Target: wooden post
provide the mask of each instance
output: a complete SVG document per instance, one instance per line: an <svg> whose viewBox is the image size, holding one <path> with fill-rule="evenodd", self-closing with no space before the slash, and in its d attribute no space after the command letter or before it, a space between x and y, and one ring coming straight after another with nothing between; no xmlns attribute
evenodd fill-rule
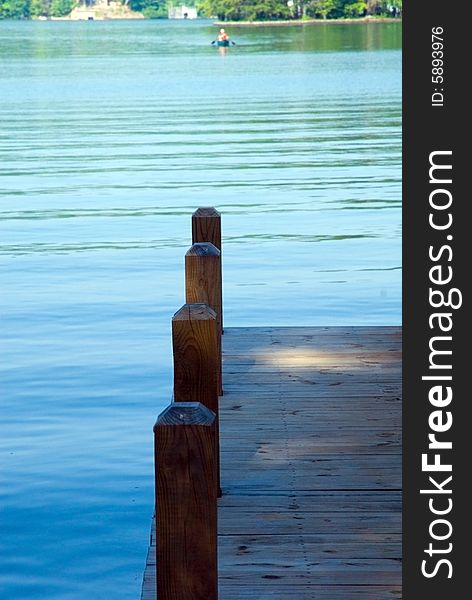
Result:
<svg viewBox="0 0 472 600"><path fill-rule="evenodd" d="M220 307L223 307L222 298L222 255L221 215L214 207L200 207L192 214L192 244L206 242L212 243L220 252L220 280L221 284L220 291ZM221 332L223 335L223 312L221 312Z"/></svg>
<svg viewBox="0 0 472 600"><path fill-rule="evenodd" d="M200 207L192 214L192 243L209 242L221 251L221 215L214 207Z"/></svg>
<svg viewBox="0 0 472 600"><path fill-rule="evenodd" d="M215 487L215 414L199 402L174 402L160 414L154 427L155 445L156 533L156 575L158 600L217 600L218 595L217 574L217 515Z"/></svg>
<svg viewBox="0 0 472 600"><path fill-rule="evenodd" d="M215 311L205 304L185 304L180 310L176 312L172 320L172 334L174 365L174 401L179 402L195 401L200 402L216 414L215 430L216 440L215 447L216 455L217 491L218 497L221 497L220 476L219 442L219 430L218 371L219 367L217 323Z"/></svg>
<svg viewBox="0 0 472 600"><path fill-rule="evenodd" d="M185 256L186 300L187 304L202 303L206 304L215 311L216 315L218 335L217 338L217 345L219 361L218 372L218 389L221 396L223 392L222 387L221 340L221 290L220 267L220 252L213 244L208 243L195 243L187 252Z"/></svg>

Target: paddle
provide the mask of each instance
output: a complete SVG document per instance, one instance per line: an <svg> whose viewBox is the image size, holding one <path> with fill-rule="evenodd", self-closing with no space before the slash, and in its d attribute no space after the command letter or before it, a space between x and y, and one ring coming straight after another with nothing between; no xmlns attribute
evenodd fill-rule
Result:
<svg viewBox="0 0 472 600"><path fill-rule="evenodd" d="M213 40L211 43L211 45L214 45L217 41L218 40ZM236 43L235 42L231 40L230 42L232 45L236 45Z"/></svg>

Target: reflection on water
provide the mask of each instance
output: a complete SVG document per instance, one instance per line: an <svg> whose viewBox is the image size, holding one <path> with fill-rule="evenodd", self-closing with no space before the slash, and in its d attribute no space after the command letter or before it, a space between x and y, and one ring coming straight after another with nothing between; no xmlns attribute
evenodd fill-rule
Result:
<svg viewBox="0 0 472 600"><path fill-rule="evenodd" d="M2 539L1 598L81 599L138 598L152 506L152 423L171 395L169 317L183 303L183 255L190 241L189 214L198 206L215 205L224 215L226 324L394 324L400 321L400 30L397 24L245 29L231 31L236 44L223 56L211 44L215 29L205 22L168 23L151 21L114 23L2 23L0 30L0 148L2 308L2 406L1 456L5 485L0 489Z"/></svg>

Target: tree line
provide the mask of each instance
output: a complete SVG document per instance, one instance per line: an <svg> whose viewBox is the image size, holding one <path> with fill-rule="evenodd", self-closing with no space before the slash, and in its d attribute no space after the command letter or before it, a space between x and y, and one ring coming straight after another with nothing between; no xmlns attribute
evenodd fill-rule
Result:
<svg viewBox="0 0 472 600"><path fill-rule="evenodd" d="M80 5L93 6L95 0L0 0L0 19L27 19L57 17L67 16L75 7ZM117 0L137 12L142 12L145 17L150 18L167 18L168 4L167 0ZM182 4L193 6L195 0L186 1L182 0Z"/></svg>
<svg viewBox="0 0 472 600"><path fill-rule="evenodd" d="M330 19L357 18L369 16L388 17L397 17L402 15L402 0L201 0L198 4L199 12L208 16L215 16L224 21L290 20L295 19Z"/></svg>
<svg viewBox="0 0 472 600"><path fill-rule="evenodd" d="M402 0L120 0L133 10L141 13L148 18L166 18L169 4L192 6L196 5L200 16L215 17L224 21L243 21L304 19L315 18L322 19L355 18L370 16L385 16L396 17L402 14ZM0 0L0 19L22 19L66 16L80 3L76 0ZM88 4L93 4L93 0L85 0Z"/></svg>
<svg viewBox="0 0 472 600"><path fill-rule="evenodd" d="M75 6L75 0L0 0L0 19L24 19L55 16L55 17L67 16Z"/></svg>

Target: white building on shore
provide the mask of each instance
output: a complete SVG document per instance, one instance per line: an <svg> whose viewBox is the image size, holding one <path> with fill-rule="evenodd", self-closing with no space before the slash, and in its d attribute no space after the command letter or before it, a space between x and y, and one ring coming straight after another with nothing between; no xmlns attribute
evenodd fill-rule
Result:
<svg viewBox="0 0 472 600"><path fill-rule="evenodd" d="M169 8L168 13L168 19L196 19L198 15L197 14L197 9L194 7L189 7L183 5Z"/></svg>

